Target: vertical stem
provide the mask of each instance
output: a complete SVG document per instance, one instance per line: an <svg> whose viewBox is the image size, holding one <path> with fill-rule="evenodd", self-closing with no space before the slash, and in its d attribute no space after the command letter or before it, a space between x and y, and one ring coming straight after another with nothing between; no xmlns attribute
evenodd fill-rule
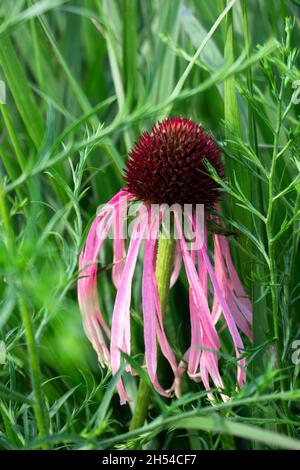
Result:
<svg viewBox="0 0 300 470"><path fill-rule="evenodd" d="M268 204L266 222L266 228L268 248L269 266L271 289L271 294L273 318L273 322L274 336L277 343L276 348L277 364L280 369L282 366L281 354L279 340L279 329L278 306L277 283L277 275L274 245L272 223L274 188L274 180L278 150L280 129L281 129L282 109L282 105L283 83L282 83L280 92L278 97L277 112L277 122L274 136L273 151L271 166L268 178ZM281 379L280 383L281 387L281 391L284 391L283 383Z"/></svg>
<svg viewBox="0 0 300 470"><path fill-rule="evenodd" d="M276 255L274 246L273 229L274 193L274 182L276 169L276 165L278 153L279 139L282 122L282 103L284 88L284 80L282 80L277 103L277 117L276 128L274 134L273 152L271 166L268 177L268 204L266 222L266 228L269 264L270 281L271 299L273 319L273 332L276 343L276 359L278 369L283 369L282 355L280 339L279 316L278 280L276 260ZM281 392L284 392L286 388L285 380L282 376L279 381ZM287 417L288 415L288 408L286 402L282 400L282 410ZM288 434L292 436L292 431L290 426L288 423L286 426Z"/></svg>
<svg viewBox="0 0 300 470"><path fill-rule="evenodd" d="M257 281L253 279L252 286L253 312L253 347L258 347L266 341L266 334L268 330L268 320L267 315L266 300L262 293L262 285ZM260 159L258 144L257 132L254 111L248 101L248 139L256 154ZM253 178L251 189L251 197L259 211L262 215L264 213L263 194L262 182L257 178ZM242 1L244 41L248 59L250 52L250 37L248 23L247 0ZM255 356L252 362L252 371L254 376L261 375L264 371L264 352L263 350ZM251 95L253 95L253 80L251 66L246 71L247 83L248 89ZM266 235L265 226L262 221L257 221L257 229L266 247ZM265 274L265 269L259 264L254 267L260 278L264 278Z"/></svg>
<svg viewBox="0 0 300 470"><path fill-rule="evenodd" d="M277 342L277 348L276 346L278 367L281 367L281 356L279 346L279 321L278 316L277 281L276 262L275 257L272 224L273 207L274 187L274 179L278 149L279 136L281 124L281 105L282 93L281 91L278 100L277 123L275 131L271 166L268 178L268 205L266 221L266 228L268 243L269 269L270 273L272 305L273 313L273 319L274 335Z"/></svg>
<svg viewBox="0 0 300 470"><path fill-rule="evenodd" d="M158 288L158 292L162 313L164 315L166 311L168 302L170 282L171 277L174 264L175 251L176 245L176 241L172 238L165 239L161 237L159 240L157 257L156 270L156 276Z"/></svg>
<svg viewBox="0 0 300 470"><path fill-rule="evenodd" d="M32 386L34 393L34 398L35 402L33 406L40 438L45 438L47 435L44 410L43 395L41 384L41 377L38 353L35 338L31 314L23 298L19 299L19 307L24 326L27 346L28 350L28 358L31 376ZM47 449L48 445L43 445L43 449Z"/></svg>
<svg viewBox="0 0 300 470"><path fill-rule="evenodd" d="M14 238L14 234L13 229L11 225L9 216L6 204L6 202L3 189L0 184L0 214L1 220L6 238L6 243L9 254L12 255L14 251L14 244L13 240Z"/></svg>
<svg viewBox="0 0 300 470"><path fill-rule="evenodd" d="M136 402L132 417L129 428L130 431L137 429L143 425L146 419L151 398L152 393L151 389L145 381L141 379L140 382L136 399Z"/></svg>
<svg viewBox="0 0 300 470"><path fill-rule="evenodd" d="M171 276L174 263L176 241L172 238L166 238L160 237L158 244L158 248L156 268L156 276L158 287L158 293L160 301L162 313L164 315L166 311L168 300ZM143 426L146 418L151 398L151 390L147 384L141 379L137 396L135 407L130 425L130 430L133 430Z"/></svg>
<svg viewBox="0 0 300 470"><path fill-rule="evenodd" d="M34 400L35 402L33 406L36 422L40 437L44 439L47 435L44 410L43 395L41 383L41 374L38 353L35 338L31 314L23 298L19 299L19 306L24 326L28 353L28 358L30 370L32 386L34 394ZM44 450L49 446L43 445Z"/></svg>

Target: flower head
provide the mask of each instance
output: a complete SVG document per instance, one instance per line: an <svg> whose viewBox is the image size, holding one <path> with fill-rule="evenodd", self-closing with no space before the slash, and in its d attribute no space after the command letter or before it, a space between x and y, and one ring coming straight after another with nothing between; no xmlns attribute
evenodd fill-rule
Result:
<svg viewBox="0 0 300 470"><path fill-rule="evenodd" d="M221 176L223 168L220 157L220 153L215 143L209 134L205 133L202 126L182 117L170 119L167 118L153 127L151 133L144 132L140 137L129 154L130 158L126 165L125 176L128 191L133 194L140 200L146 203L169 204L204 204L208 207L213 206L219 196L219 186L211 177L204 164L207 160Z"/></svg>
<svg viewBox="0 0 300 470"><path fill-rule="evenodd" d="M211 240L214 251L213 258L208 248L209 240L207 228L208 218L222 224L209 210L203 212L204 218L199 223L195 206L199 204L221 211L218 205L219 188L206 169L204 161L208 161L222 177L222 164L217 146L201 126L183 118L165 119L154 127L151 134L143 133L131 152L126 171L126 187L114 196L111 200L97 215L91 227L79 259L78 297L85 331L96 352L101 365L111 367L112 373L117 374L122 361L121 352L131 355L130 305L133 279L140 252L144 244L141 309L143 320L146 369L154 387L161 395L168 396L174 392L179 396L181 375L186 371L192 380L201 381L208 391L213 384L220 389L223 400L228 398L221 392L224 387L219 368L220 341L218 327L220 322L227 327L232 339L237 359L237 385L242 386L246 377L243 339L241 333L251 339L252 308L232 262L227 237L215 233ZM174 212L174 226L176 230L176 252L171 280L171 288L176 281L183 264L189 285L189 318L191 333L190 347L178 358L169 342L161 309L156 276L157 242L163 219L168 207L174 204L179 206L192 205L192 210L188 210L185 218L190 230L201 241L200 245L188 245L179 211ZM98 301L97 278L98 255L111 228L113 233L113 245L114 251L112 280L116 288L114 308L109 321L105 323ZM170 390L165 390L159 382L157 375L157 345L174 373L174 383ZM128 202L140 200L138 213L128 244L124 239ZM128 398L122 379L118 379L118 390L123 404ZM127 365L126 370L134 374L131 366ZM152 204L159 206L152 212Z"/></svg>

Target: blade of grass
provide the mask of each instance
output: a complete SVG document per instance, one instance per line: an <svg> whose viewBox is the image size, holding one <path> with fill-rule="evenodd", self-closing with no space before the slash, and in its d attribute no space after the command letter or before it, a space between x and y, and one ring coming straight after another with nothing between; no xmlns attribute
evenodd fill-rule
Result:
<svg viewBox="0 0 300 470"><path fill-rule="evenodd" d="M239 138L243 139L240 120L240 116L237 99L237 93L234 74L226 79L224 87L224 115L226 123L230 126L230 130L226 127L225 135L229 140L236 134ZM237 178L242 191L247 199L251 201L251 192L249 174L243 165L235 161L234 164L230 159L226 159L226 173L230 182L234 183L235 174ZM226 23L224 55L226 63L230 64L234 63L234 50L233 13L231 9L227 14ZM247 252L243 251L235 256L239 271L245 283L251 272L251 264ZM252 232L252 223L250 214L234 203L231 208L231 217L240 222L248 229ZM247 240L243 239L241 242L242 246L247 247ZM227 149L232 150L229 143Z"/></svg>
<svg viewBox="0 0 300 470"><path fill-rule="evenodd" d="M29 135L37 149L40 145L43 137L43 126L41 117L37 105L30 88L28 82L16 53L8 36L2 36L0 39L0 62L7 80L7 84L12 94L21 117Z"/></svg>
<svg viewBox="0 0 300 470"><path fill-rule="evenodd" d="M232 421L228 419L222 418L218 415L208 417L196 417L183 419L179 419L177 423L171 426L171 429L182 428L190 430L193 429L201 430L207 432L211 432L231 435L255 442L260 442L268 445L271 447L288 449L293 450L300 450L300 440L289 438L282 434L278 434L270 431L263 430L258 427L253 426Z"/></svg>
<svg viewBox="0 0 300 470"><path fill-rule="evenodd" d="M123 26L123 56L124 78L124 84L126 95L127 105L128 111L136 101L136 97L138 81L137 64L137 7L138 3L134 0L122 0Z"/></svg>
<svg viewBox="0 0 300 470"><path fill-rule="evenodd" d="M266 334L268 327L266 297L262 295L262 288L259 282L254 281L252 290L253 308L253 347L258 346L266 341ZM249 124L248 137L251 146L254 150L259 159L259 154L257 130L254 112L248 101L248 120ZM253 177L251 191L251 198L260 213L264 214L263 199L263 190L261 181ZM250 54L250 39L248 25L247 2L243 0L242 6L243 10L243 20L244 40L248 58ZM254 374L261 374L264 368L263 359L263 352L257 354L253 363L253 370ZM247 83L249 92L253 95L253 80L251 66L246 70ZM257 229L262 240L266 241L264 224L259 220L257 223ZM257 264L253 269L261 279L264 277L264 270L263 265ZM262 299L258 302L254 299Z"/></svg>

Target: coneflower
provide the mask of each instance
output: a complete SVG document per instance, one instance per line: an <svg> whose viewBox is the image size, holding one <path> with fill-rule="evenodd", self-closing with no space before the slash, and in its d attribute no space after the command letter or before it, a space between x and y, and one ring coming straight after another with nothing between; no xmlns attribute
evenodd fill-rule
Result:
<svg viewBox="0 0 300 470"><path fill-rule="evenodd" d="M110 367L115 375L121 366L121 350L130 356L130 312L132 283L139 253L144 244L141 306L143 318L146 368L154 388L162 395L180 394L180 379L185 369L193 380L202 382L208 391L213 383L220 391L224 388L218 365L220 341L216 325L222 315L232 338L237 358L237 384L241 387L245 380L245 360L242 356L244 347L240 331L251 339L252 308L232 262L227 238L218 232L212 234L214 249L213 262L208 250L208 235L207 224L211 221L221 223L211 209L219 210L220 187L207 170L207 161L219 176L223 178L223 167L218 149L213 139L204 130L202 126L184 118L172 118L156 124L151 131L142 134L130 153L125 172L125 188L115 195L105 207L101 209L92 224L79 260L78 296L85 331L96 352L101 365ZM174 205L182 208L189 207L185 215L185 224L189 225L189 230L202 244L190 246L179 215L175 209L173 222L176 246L171 285L175 283L183 263L189 285L189 312L191 332L191 345L182 358L177 358L167 338L156 278L157 250L159 235L167 208ZM106 324L99 308L97 286L98 257L104 241L112 228L114 255L112 273L112 280L117 290L110 325ZM170 390L165 390L157 379L157 345L170 365L174 375L174 383ZM126 248L124 232L128 202L140 201L139 212L132 231L128 248ZM117 384L122 404L128 398L121 378ZM204 218L199 225L196 208L199 204L204 206ZM131 367L127 366L126 371L133 373Z"/></svg>

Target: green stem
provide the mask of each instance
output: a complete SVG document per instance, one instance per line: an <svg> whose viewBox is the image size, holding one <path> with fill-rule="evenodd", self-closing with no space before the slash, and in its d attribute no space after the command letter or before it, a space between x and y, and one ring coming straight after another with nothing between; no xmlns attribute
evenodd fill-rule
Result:
<svg viewBox="0 0 300 470"><path fill-rule="evenodd" d="M158 245L157 261L156 266L156 276L158 287L158 293L160 301L162 313L164 315L166 311L168 301L170 282L174 262L176 242L173 238L166 238L160 237ZM135 407L130 425L130 431L137 429L143 425L147 416L148 409L151 399L151 395L152 395L150 387L141 379L136 401Z"/></svg>
<svg viewBox="0 0 300 470"><path fill-rule="evenodd" d="M176 241L172 238L165 239L161 237L159 240L157 257L156 272L156 276L158 288L158 293L160 301L162 314L164 315L166 311L168 302L170 281L174 264L175 251L176 245Z"/></svg>
<svg viewBox="0 0 300 470"><path fill-rule="evenodd" d="M28 350L28 358L30 369L32 385L35 402L33 406L40 438L45 438L47 435L44 410L43 395L41 383L41 375L38 354L31 314L23 298L19 299L19 307L24 326L27 346ZM43 449L48 449L48 445L43 445Z"/></svg>
<svg viewBox="0 0 300 470"><path fill-rule="evenodd" d="M146 419L149 406L151 400L152 390L144 380L141 380L140 382L138 391L136 399L136 404L133 413L129 428L130 431L137 429L143 425Z"/></svg>
<svg viewBox="0 0 300 470"><path fill-rule="evenodd" d="M267 339L265 334L268 330L268 322L266 304L265 298L262 294L262 289L260 284L253 278L252 285L252 297L255 301L253 303L253 343L254 347L258 347L264 343ZM250 145L255 151L258 158L260 158L256 125L254 111L248 101L248 137ZM253 179L251 189L252 199L262 215L264 212L262 183L259 179ZM244 41L248 59L250 56L250 37L248 25L247 0L242 1ZM252 371L254 376L258 376L264 373L264 355L263 350L256 355L252 362ZM253 95L253 79L251 66L246 71L247 83L250 94ZM262 239L266 244L266 238L265 225L259 220L256 225ZM260 277L265 276L261 265L257 265L256 270Z"/></svg>
<svg viewBox="0 0 300 470"><path fill-rule="evenodd" d="M278 96L277 113L277 119L276 128L274 134L273 152L271 166L268 177L268 204L266 222L266 228L269 263L270 285L273 321L273 332L276 343L276 356L277 366L279 370L283 370L283 366L280 337L279 316L278 280L276 261L276 256L274 244L273 224L274 200L274 182L276 171L276 164L278 155L279 139L282 122L282 103L284 88L284 81L282 81L280 91ZM281 393L285 392L286 386L285 378L281 377L279 382ZM282 401L282 411L288 418L288 408L286 402ZM293 435L290 425L286 425L288 435Z"/></svg>
<svg viewBox="0 0 300 470"><path fill-rule="evenodd" d="M6 243L8 251L10 255L13 253L14 249L14 242L13 244L14 233L10 222L10 218L8 212L6 204L5 195L5 193L1 185L0 188L0 215L4 233L5 233L6 239Z"/></svg>

